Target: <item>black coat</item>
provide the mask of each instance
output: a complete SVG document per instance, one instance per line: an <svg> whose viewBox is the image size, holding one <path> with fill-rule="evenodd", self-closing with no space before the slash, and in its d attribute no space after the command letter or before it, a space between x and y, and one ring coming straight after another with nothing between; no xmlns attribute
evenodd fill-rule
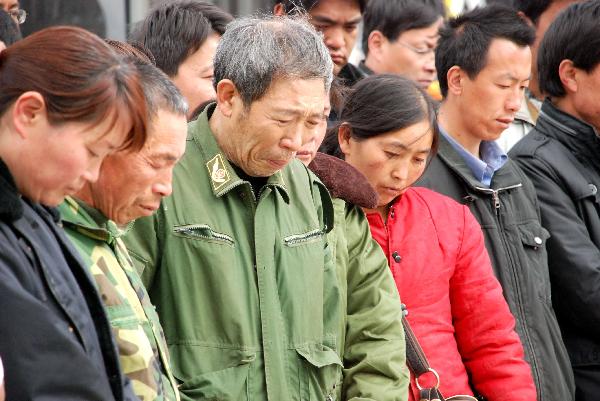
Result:
<svg viewBox="0 0 600 401"><path fill-rule="evenodd" d="M445 138L440 137L440 146L438 154L432 161L419 185L428 187L467 205L482 227L487 248L495 274L502 286L504 295L516 322L516 330L523 344L526 359L531 366L539 401L568 401L574 398L574 383L572 370L551 303L550 288L545 244L549 233L541 226L536 196L532 184L514 162L510 160L494 174L490 188L486 188L476 180L465 161Z"/></svg>
<svg viewBox="0 0 600 401"><path fill-rule="evenodd" d="M20 197L7 166L0 159L0 353L5 371L6 400L15 401L45 400L52 401L82 400L89 401L135 400L130 387L125 385L120 371L118 355L112 339L111 329L93 282L78 256L59 226L58 214L54 210L30 203Z"/></svg>
<svg viewBox="0 0 600 401"><path fill-rule="evenodd" d="M554 307L575 372L578 394L581 390L578 378L578 367L585 366L587 371L594 368L596 377L595 394L589 399L599 399L600 381L600 196L600 141L593 127L557 109L547 100L543 105L536 127L512 149L511 154L534 184L540 202L543 225L550 231L551 237L548 243L549 264Z"/></svg>

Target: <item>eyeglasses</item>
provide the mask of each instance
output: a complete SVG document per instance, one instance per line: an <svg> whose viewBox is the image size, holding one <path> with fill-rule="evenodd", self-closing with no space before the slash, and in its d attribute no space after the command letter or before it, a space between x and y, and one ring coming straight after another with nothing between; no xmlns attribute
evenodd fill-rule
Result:
<svg viewBox="0 0 600 401"><path fill-rule="evenodd" d="M27 13L25 10L21 9L15 9L17 10L12 10L8 11L8 13L18 24L22 24L26 21Z"/></svg>
<svg viewBox="0 0 600 401"><path fill-rule="evenodd" d="M431 53L435 53L435 48L429 47L422 47L418 48L411 45L403 42L399 40L395 42L406 48L412 51L416 54L420 56L425 56Z"/></svg>

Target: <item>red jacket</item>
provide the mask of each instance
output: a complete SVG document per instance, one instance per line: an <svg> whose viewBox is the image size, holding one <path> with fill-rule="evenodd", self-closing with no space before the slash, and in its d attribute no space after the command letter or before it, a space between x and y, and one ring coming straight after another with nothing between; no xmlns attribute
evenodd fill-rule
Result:
<svg viewBox="0 0 600 401"><path fill-rule="evenodd" d="M372 234L386 254L400 295L409 312L408 319L432 367L439 373L441 380L440 388L445 397L460 394L473 394L469 382L469 376L474 389L489 401L536 401L536 393L529 365L525 362L522 345L514 329L515 322L503 297L500 285L493 273L480 226L468 209L449 198L424 188L409 188L390 208L386 226L378 213L367 214ZM411 382L410 400L419 400L414 378ZM427 376L421 385L433 385Z"/></svg>

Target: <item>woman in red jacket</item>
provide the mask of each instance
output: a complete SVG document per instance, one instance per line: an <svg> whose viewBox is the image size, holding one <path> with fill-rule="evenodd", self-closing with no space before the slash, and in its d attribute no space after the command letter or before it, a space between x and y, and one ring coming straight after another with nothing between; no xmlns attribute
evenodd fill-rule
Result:
<svg viewBox="0 0 600 401"><path fill-rule="evenodd" d="M503 297L501 288L493 273L485 247L480 226L466 207L442 195L423 188L411 187L424 171L429 158L435 153L438 133L433 103L413 82L397 76L382 75L366 78L356 85L342 108L339 127L328 135L323 150L343 158L365 175L380 197L377 208L365 211L374 237L384 250L402 299L409 311L408 319L432 367L441 376L440 389L445 396L479 393L489 401L536 401L536 393L529 366L524 360L522 345L514 329L515 322ZM419 400L416 382L412 379L410 400ZM420 378L421 385L433 386L433 377Z"/></svg>

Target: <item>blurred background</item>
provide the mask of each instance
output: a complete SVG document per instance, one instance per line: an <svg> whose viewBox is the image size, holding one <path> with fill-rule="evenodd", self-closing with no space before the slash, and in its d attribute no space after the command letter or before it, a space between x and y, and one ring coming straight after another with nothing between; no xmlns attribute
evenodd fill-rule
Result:
<svg viewBox="0 0 600 401"><path fill-rule="evenodd" d="M26 35L52 25L75 25L83 27L103 37L121 40L126 39L129 25L142 19L150 8L165 0L29 0L20 0L21 8L27 11L27 20L21 27L22 33ZM271 0L216 0L211 2L220 6L234 15L246 15L260 10L266 11Z"/></svg>
<svg viewBox="0 0 600 401"><path fill-rule="evenodd" d="M33 32L52 25L75 25L83 27L103 37L107 37L112 39L125 40L130 25L142 19L150 8L166 0L25 0L20 0L21 8L27 11L27 20L21 27L23 35L27 35ZM268 12L272 0L214 0L210 2L218 5L235 16L246 15L259 11ZM458 14L479 4L483 4L486 0L446 0L450 14Z"/></svg>

